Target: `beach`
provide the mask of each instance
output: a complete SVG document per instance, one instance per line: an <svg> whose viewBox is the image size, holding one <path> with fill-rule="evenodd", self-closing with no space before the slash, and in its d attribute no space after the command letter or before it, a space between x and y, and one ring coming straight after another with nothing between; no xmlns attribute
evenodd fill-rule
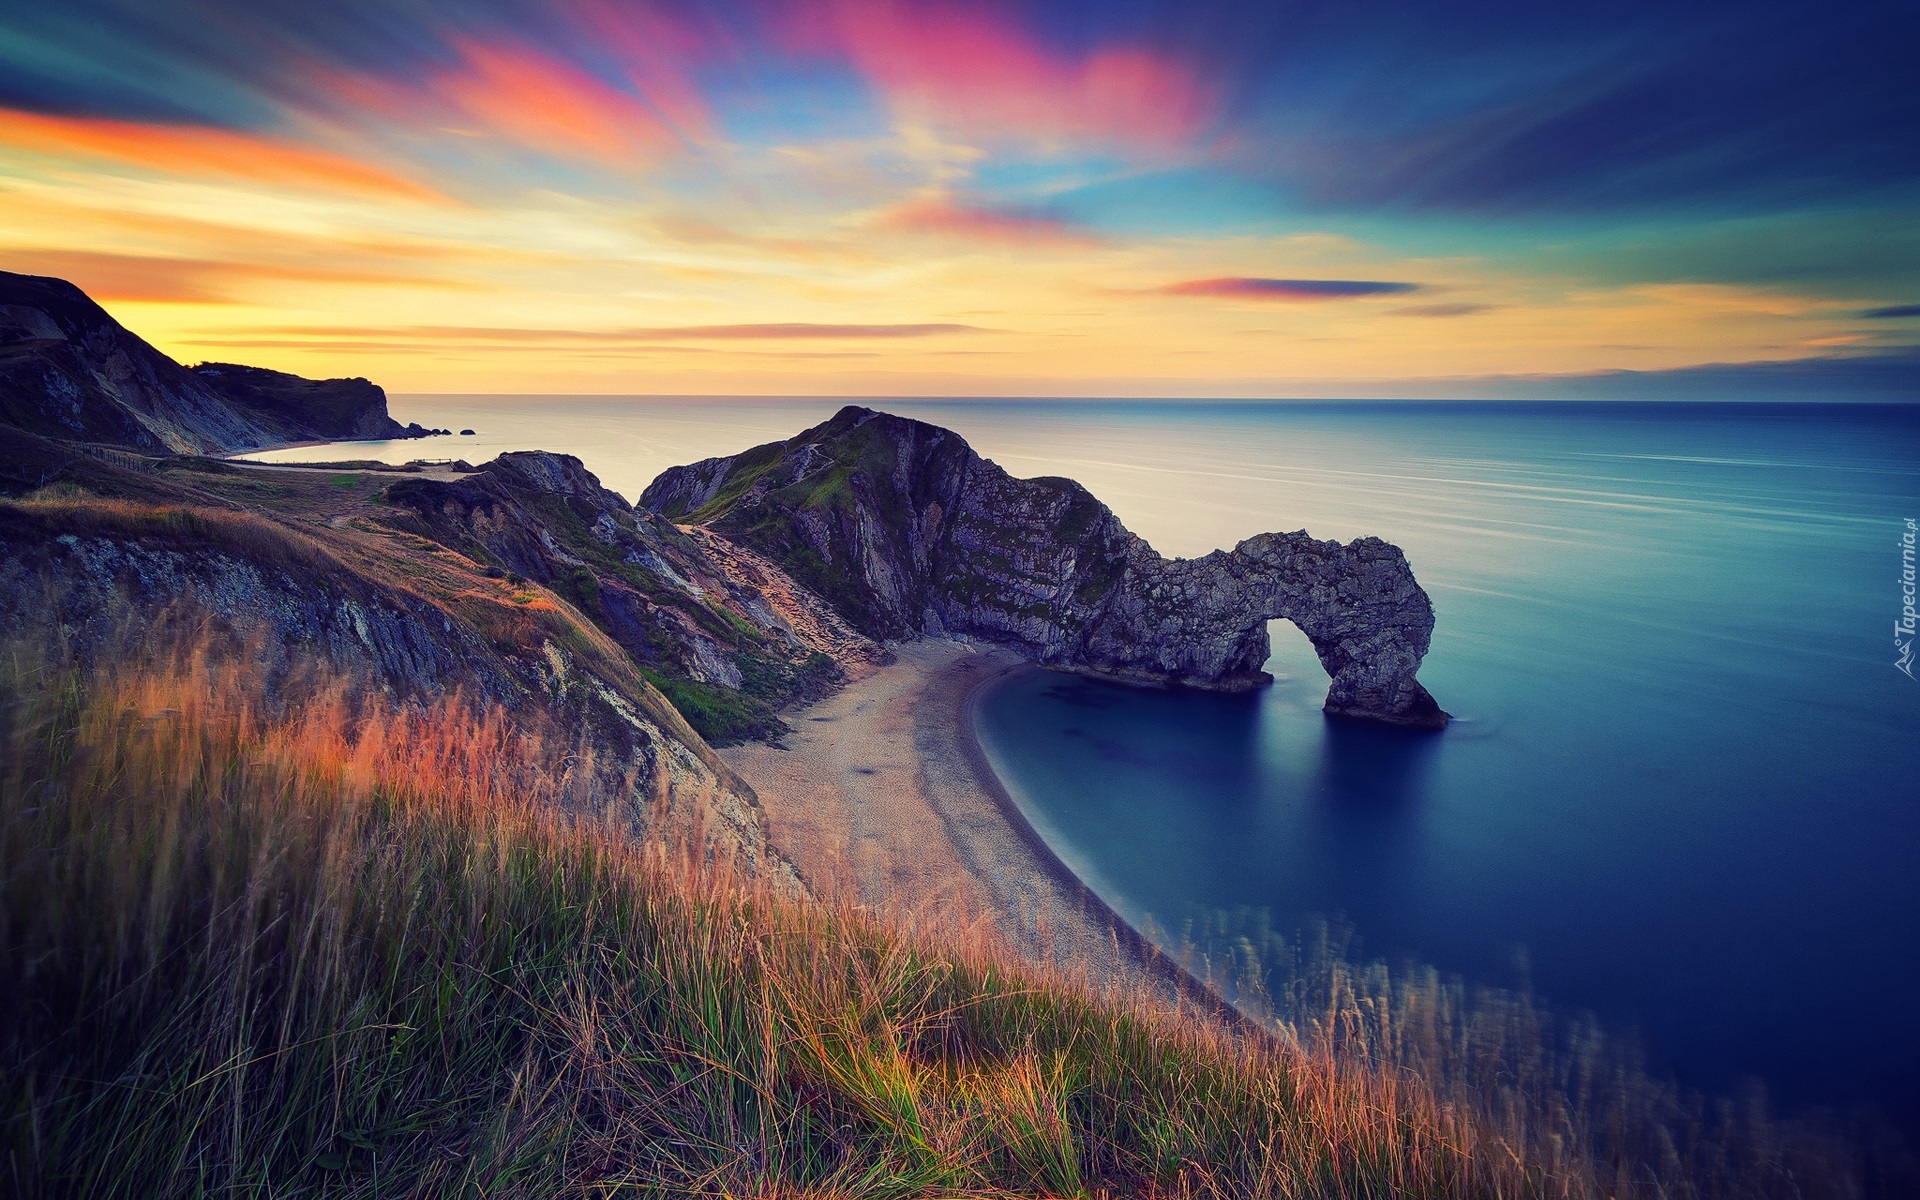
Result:
<svg viewBox="0 0 1920 1200"><path fill-rule="evenodd" d="M991 769L973 734L970 706L984 689L1034 667L1009 651L930 637L893 646L894 657L820 702L786 716L795 729L781 748L755 743L720 750L722 758L759 793L772 844L788 856L810 888L822 896L842 897L918 927L991 932L1023 957L1083 977L1096 988L1137 991L1143 986L1159 996L1216 1006L1182 970L1156 951L1059 861L1027 823Z"/></svg>

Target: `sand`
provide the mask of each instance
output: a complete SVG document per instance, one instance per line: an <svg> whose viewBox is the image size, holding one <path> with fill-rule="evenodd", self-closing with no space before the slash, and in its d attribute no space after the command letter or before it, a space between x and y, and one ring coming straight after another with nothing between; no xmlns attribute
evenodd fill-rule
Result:
<svg viewBox="0 0 1920 1200"><path fill-rule="evenodd" d="M971 705L981 690L1015 672L1037 669L1009 652L937 639L894 645L895 659L809 708L785 716L794 729L785 750L753 743L719 752L755 790L764 808L770 837L816 894L849 899L914 923L960 932L983 926L1028 960L1059 966L1101 988L1146 988L1166 999L1215 1004L1073 875L1029 826L985 760L973 733Z"/></svg>

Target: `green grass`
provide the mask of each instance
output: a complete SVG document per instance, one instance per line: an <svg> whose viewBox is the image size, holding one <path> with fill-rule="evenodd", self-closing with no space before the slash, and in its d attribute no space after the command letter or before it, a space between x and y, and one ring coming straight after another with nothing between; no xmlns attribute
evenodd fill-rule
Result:
<svg viewBox="0 0 1920 1200"><path fill-rule="evenodd" d="M777 739L790 730L767 701L745 692L669 674L644 666L641 671L645 678L667 698L697 733L711 745L723 746L756 739Z"/></svg>
<svg viewBox="0 0 1920 1200"><path fill-rule="evenodd" d="M567 739L526 718L441 706L397 711L324 682L274 718L235 669L193 659L176 669L88 677L15 656L5 682L0 838L0 1185L16 1196L907 1196L1557 1197L1811 1194L1807 1181L1611 1172L1570 1142L1528 1135L1412 1076L1333 1049L1248 1037L1139 997L1095 995L1063 972L1020 965L985 938L913 934L851 907L776 895L718 865L629 839L627 817L566 790Z"/></svg>

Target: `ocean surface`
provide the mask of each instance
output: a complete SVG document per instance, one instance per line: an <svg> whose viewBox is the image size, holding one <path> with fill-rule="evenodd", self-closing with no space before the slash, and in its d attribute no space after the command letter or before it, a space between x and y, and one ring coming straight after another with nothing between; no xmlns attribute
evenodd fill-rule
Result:
<svg viewBox="0 0 1920 1200"><path fill-rule="evenodd" d="M1327 720L1319 711L1327 681L1303 635L1274 622L1273 687L1242 697L1140 690L1039 672L986 698L979 732L1009 789L1063 858L1130 920L1176 932L1197 915L1257 913L1281 932L1327 918L1350 924L1366 954L1430 963L1474 981L1530 984L1548 1000L1643 1035L1656 1065L1706 1089L1762 1078L1783 1106L1878 1104L1911 1131L1920 1112L1920 684L1894 667L1902 531L1920 512L1920 408L1617 403L864 402L952 427L1014 474L1077 477L1165 555L1195 556L1263 531L1305 529L1323 539L1377 534L1402 546L1436 606L1437 627L1421 678L1457 721L1441 735L1421 735ZM477 436L272 452L266 459L467 457L532 446L578 454L608 485L633 498L661 468L787 436L831 414L839 402L396 397L395 416Z"/></svg>

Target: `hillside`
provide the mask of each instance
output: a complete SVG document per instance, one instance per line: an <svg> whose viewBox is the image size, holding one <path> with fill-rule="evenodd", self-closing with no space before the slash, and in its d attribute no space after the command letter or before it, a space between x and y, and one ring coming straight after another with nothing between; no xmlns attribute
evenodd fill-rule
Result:
<svg viewBox="0 0 1920 1200"><path fill-rule="evenodd" d="M315 381L263 369L211 363L189 371L126 329L76 287L62 280L0 272L0 425L45 437L120 447L150 453L229 453L300 441L425 436L420 426L402 427L388 415L385 392L365 379Z"/></svg>
<svg viewBox="0 0 1920 1200"><path fill-rule="evenodd" d="M519 713L362 706L355 681L317 676L300 707L273 715L258 705L254 670L185 660L79 671L15 642L1 656L0 921L0 1187L17 1197L278 1196L495 1196L1355 1198L1837 1198L1859 1194L1845 1162L1748 1115L1700 1120L1584 1041L1564 1059L1539 1013L1521 1006L1468 1008L1430 983L1382 980L1335 963L1304 995L1297 1039L1254 1037L1126 995L1097 995L1066 972L1018 963L985 937L905 932L880 916L780 894L563 803L569 748Z"/></svg>

